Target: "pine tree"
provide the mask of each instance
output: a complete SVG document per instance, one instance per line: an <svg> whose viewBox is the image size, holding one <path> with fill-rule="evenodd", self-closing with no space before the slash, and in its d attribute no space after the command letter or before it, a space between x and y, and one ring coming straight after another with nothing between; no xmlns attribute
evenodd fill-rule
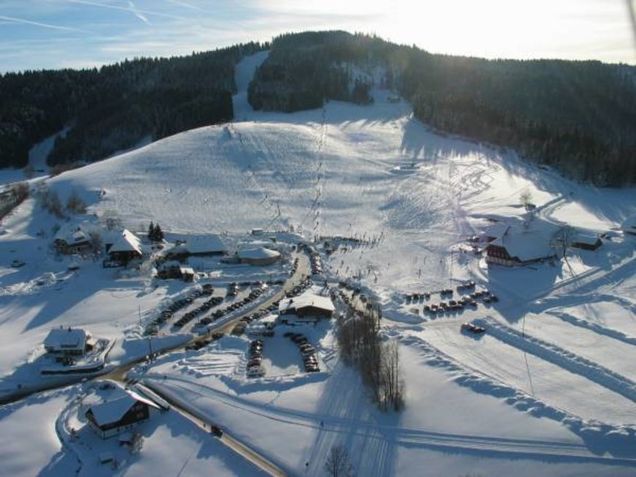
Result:
<svg viewBox="0 0 636 477"><path fill-rule="evenodd" d="M154 223L151 221L149 226L147 235L148 237L151 241L155 241L154 236L155 232Z"/></svg>
<svg viewBox="0 0 636 477"><path fill-rule="evenodd" d="M159 224L156 224L153 235L154 236L152 240L156 242L162 242L164 238L164 234Z"/></svg>

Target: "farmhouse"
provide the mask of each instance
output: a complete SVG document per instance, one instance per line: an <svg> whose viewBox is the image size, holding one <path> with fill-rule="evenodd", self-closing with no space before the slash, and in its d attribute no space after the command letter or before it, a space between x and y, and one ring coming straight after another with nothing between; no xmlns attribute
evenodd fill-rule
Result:
<svg viewBox="0 0 636 477"><path fill-rule="evenodd" d="M106 251L110 261L122 264L126 264L132 260L137 258L141 258L143 256L140 239L134 234L125 228L114 240L112 244L106 244Z"/></svg>
<svg viewBox="0 0 636 477"><path fill-rule="evenodd" d="M74 356L83 355L87 349L87 342L90 337L85 330L71 327L65 328L61 327L52 329L44 341L44 347L47 352L61 357L68 356Z"/></svg>
<svg viewBox="0 0 636 477"><path fill-rule="evenodd" d="M166 255L172 258L178 258L190 256L206 256L223 255L227 253L227 248L219 236L214 234L201 236L195 236L190 238L185 242L177 245L168 251Z"/></svg>
<svg viewBox="0 0 636 477"><path fill-rule="evenodd" d="M243 263L258 266L262 266L272 264L279 260L281 256L280 252L263 247L258 247L256 248L249 248L238 251L236 255L240 263Z"/></svg>
<svg viewBox="0 0 636 477"><path fill-rule="evenodd" d="M84 413L89 425L103 440L131 429L140 423L149 419L151 408L160 409L155 403L129 390L121 390L121 392L117 392L115 396L101 403L93 405Z"/></svg>
<svg viewBox="0 0 636 477"><path fill-rule="evenodd" d="M547 222L535 218L524 222L511 221L502 235L491 242L486 248L486 261L490 264L495 264L507 266L515 266L531 264L556 257L556 251L554 247L554 239L560 228Z"/></svg>
<svg viewBox="0 0 636 477"><path fill-rule="evenodd" d="M59 229L54 238L54 246L57 251L64 254L68 254L85 253L91 251L93 248L89 227L83 224L77 225L66 224Z"/></svg>
<svg viewBox="0 0 636 477"><path fill-rule="evenodd" d="M282 300L279 305L279 313L285 322L288 315L291 315L299 320L310 321L317 321L321 319L330 319L335 311L335 306L330 298L318 295L310 291L308 291L296 297Z"/></svg>

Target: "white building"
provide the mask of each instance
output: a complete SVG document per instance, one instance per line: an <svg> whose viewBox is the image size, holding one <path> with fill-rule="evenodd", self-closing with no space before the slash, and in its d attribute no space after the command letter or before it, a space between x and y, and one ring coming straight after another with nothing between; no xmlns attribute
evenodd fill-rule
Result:
<svg viewBox="0 0 636 477"><path fill-rule="evenodd" d="M87 342L90 336L83 329L67 327L69 328L60 327L52 329L44 341L44 347L47 352L52 354L65 356L74 355L72 356L82 355L86 352Z"/></svg>
<svg viewBox="0 0 636 477"><path fill-rule="evenodd" d="M330 297L318 295L311 291L307 291L299 296L282 300L279 304L279 314L284 322L288 316L293 319L304 321L317 321L321 319L330 319L335 311L335 307Z"/></svg>
<svg viewBox="0 0 636 477"><path fill-rule="evenodd" d="M227 253L227 247L219 236L215 234L208 234L210 235L198 236L194 236L187 239L187 241L174 247L168 251L167 255L172 256L203 256L222 255Z"/></svg>
<svg viewBox="0 0 636 477"><path fill-rule="evenodd" d="M257 247L255 248L249 248L241 250L237 252L237 257L240 263L243 263L260 266L272 264L279 260L281 256L280 252L263 247Z"/></svg>

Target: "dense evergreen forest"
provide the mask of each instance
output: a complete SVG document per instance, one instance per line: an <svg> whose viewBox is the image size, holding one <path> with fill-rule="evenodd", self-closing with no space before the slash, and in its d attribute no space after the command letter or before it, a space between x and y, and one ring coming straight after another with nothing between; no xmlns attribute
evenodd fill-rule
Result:
<svg viewBox="0 0 636 477"><path fill-rule="evenodd" d="M232 120L232 94L235 90L233 74L235 64L244 56L269 47L270 53L248 88L248 100L255 109L289 112L320 107L329 99L366 104L372 102L371 86L394 90L412 103L416 117L436 129L511 148L530 160L550 165L575 178L601 185L636 184L636 67L624 65L609 65L594 61L577 62L553 60L492 60L431 54L414 46L397 45L373 36L334 31L280 35L270 44L251 43L185 57L134 60L90 70L33 71L0 75L0 167L26 165L29 150L35 143L69 126L67 136L58 138L48 160L50 164L97 160L133 146L146 137L155 140L190 128Z"/></svg>
<svg viewBox="0 0 636 477"><path fill-rule="evenodd" d="M232 93L235 89L234 78L234 65L242 57L267 47L256 42L182 57L154 59L145 58L126 61L98 69L29 71L21 73L8 73L0 76L0 167L21 167L26 165L30 148L36 143L68 126L69 130L65 137L58 137L48 160L51 165L80 161L92 161L102 159L117 151L132 147L148 136L154 140L185 130L204 125L228 121L233 118Z"/></svg>
<svg viewBox="0 0 636 477"><path fill-rule="evenodd" d="M612 186L636 183L636 68L624 65L609 65L594 61L577 62L553 60L518 61L514 60L488 60L430 54L418 48L392 44L373 36L334 31L282 35L274 39L268 59L257 72L250 86L248 98L255 109L290 111L319 107L328 99L365 103L373 100L369 96L369 85L394 89L413 104L415 116L436 129L515 149L526 158L552 166L577 179ZM383 70L383 75L363 74Z"/></svg>

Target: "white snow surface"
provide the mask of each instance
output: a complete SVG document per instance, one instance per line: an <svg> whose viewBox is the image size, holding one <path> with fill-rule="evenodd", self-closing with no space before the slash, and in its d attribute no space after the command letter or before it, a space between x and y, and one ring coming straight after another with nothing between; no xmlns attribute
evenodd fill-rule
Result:
<svg viewBox="0 0 636 477"><path fill-rule="evenodd" d="M149 344L171 346L185 339L183 335L159 336L150 343L141 337L141 328L165 306L198 286L175 281L153 282L147 269L129 273L105 268L90 258L57 257L50 247L58 227L87 220L97 222L115 214L129 231L144 232L152 219L168 234L185 238L213 233L227 236L248 238L250 229L301 234L306 238L337 236L359 241L323 256L321 282L351 279L383 306L383 336L398 340L406 388L406 408L401 414L376 410L355 371L341 363L330 323L301 329L318 351L320 373L304 374L293 344L279 333L264 345L264 365L270 374L250 381L245 376L248 339L226 337L198 352L182 351L160 357L157 366L136 372L177 394L292 475L318 475L333 444L346 445L357 475L587 475L628 476L635 471L634 366L629 359L636 347L636 238L621 234L621 226L636 213L636 188L604 189L576 183L522 160L510 151L434 132L415 119L407 102L389 102L390 92L373 89L374 105L360 106L331 101L323 109L290 114L253 112L247 103L246 89L256 67L268 56L266 51L241 61L236 71L235 122L188 131L43 181L64 202L73 191L88 203L87 216L53 217L32 196L3 221L0 228L0 370L2 391L14 385L43 351L42 342L51 329L63 326L86 328L95 336L116 341L108 360L117 364L144 355ZM83 461L80 475L114 475L96 462L97 452L111 449L87 437L96 450L76 453L60 446L56 424L86 390L75 387L35 395L0 409L0 475L72 475ZM522 268L489 267L464 243L498 217L522 217L521 193L530 193L539 220L607 235L598 251L567 250L566 258ZM115 475L258 475L258 470L171 411L144 425L145 446L138 460L129 460ZM423 303L406 305L402 294L452 287L469 278L501 298L495 305L458 315L432 316L422 314ZM268 277L264 270L201 259L189 263L223 284ZM460 323L475 319L487 328L486 336L475 338L459 332ZM282 265L275 268L277 278L288 271ZM18 269L10 266L15 259L26 263ZM70 263L79 263L79 270L68 271Z"/></svg>

